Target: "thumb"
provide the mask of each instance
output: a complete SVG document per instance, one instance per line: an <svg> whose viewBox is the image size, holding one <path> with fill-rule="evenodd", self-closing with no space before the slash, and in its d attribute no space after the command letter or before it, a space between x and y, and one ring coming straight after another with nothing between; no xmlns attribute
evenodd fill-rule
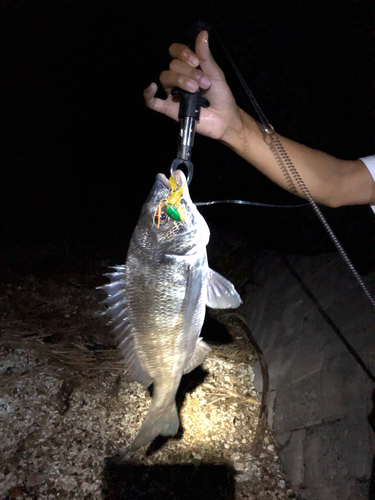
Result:
<svg viewBox="0 0 375 500"><path fill-rule="evenodd" d="M203 31L198 34L196 39L195 52L200 62L200 66L202 70L207 76L215 79L219 79L224 78L224 73L217 64L214 59L210 50L208 40L208 31Z"/></svg>

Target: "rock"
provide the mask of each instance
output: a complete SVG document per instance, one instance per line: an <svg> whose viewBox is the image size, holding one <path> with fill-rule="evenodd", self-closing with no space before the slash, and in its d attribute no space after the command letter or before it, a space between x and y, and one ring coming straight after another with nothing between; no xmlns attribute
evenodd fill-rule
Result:
<svg viewBox="0 0 375 500"><path fill-rule="evenodd" d="M42 484L47 478L45 474L43 473L34 473L36 474L32 474L28 479L26 485L28 487L33 487Z"/></svg>

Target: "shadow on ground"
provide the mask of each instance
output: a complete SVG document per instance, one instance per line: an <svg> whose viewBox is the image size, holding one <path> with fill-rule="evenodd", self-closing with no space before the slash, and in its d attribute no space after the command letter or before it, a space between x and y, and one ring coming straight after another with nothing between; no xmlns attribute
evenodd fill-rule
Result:
<svg viewBox="0 0 375 500"><path fill-rule="evenodd" d="M135 462L122 463L116 459L108 458L103 474L103 499L108 500L135 500L141 498L145 500L162 500L166 499L177 500L190 499L201 500L235 500L235 470L227 464L218 464L202 463L198 465L190 464L156 465L149 466Z"/></svg>

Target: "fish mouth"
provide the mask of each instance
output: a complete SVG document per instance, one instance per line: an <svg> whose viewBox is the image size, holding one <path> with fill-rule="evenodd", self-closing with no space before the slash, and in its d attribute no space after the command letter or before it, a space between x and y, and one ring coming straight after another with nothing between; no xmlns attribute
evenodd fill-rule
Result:
<svg viewBox="0 0 375 500"><path fill-rule="evenodd" d="M176 182L178 188L181 188L184 184L186 182L186 178L184 173L180 170L177 170L172 173L172 175ZM169 190L171 190L171 187L170 182L167 178L162 172L157 175L157 179L162 182L165 187Z"/></svg>
<svg viewBox="0 0 375 500"><path fill-rule="evenodd" d="M180 188L186 183L186 179L185 175L183 171L178 169L179 170L176 170L172 173L173 177L175 180L178 188Z"/></svg>
<svg viewBox="0 0 375 500"><path fill-rule="evenodd" d="M157 180L161 181L165 187L169 190L171 190L171 187L170 182L167 178L163 173L159 173L157 176Z"/></svg>

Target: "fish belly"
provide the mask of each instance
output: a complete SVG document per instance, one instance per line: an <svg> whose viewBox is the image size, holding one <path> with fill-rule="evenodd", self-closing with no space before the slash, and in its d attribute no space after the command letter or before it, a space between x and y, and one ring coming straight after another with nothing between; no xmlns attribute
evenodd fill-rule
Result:
<svg viewBox="0 0 375 500"><path fill-rule="evenodd" d="M129 306L129 319L132 326L136 352L142 366L149 374L152 379L160 378L164 380L167 374L169 379L183 375L186 366L195 350L204 319L205 313L204 275L208 273L202 266L207 260L203 258L187 259L168 257L156 265L148 266L139 259L135 262L130 262L129 271L130 278L126 287Z"/></svg>

